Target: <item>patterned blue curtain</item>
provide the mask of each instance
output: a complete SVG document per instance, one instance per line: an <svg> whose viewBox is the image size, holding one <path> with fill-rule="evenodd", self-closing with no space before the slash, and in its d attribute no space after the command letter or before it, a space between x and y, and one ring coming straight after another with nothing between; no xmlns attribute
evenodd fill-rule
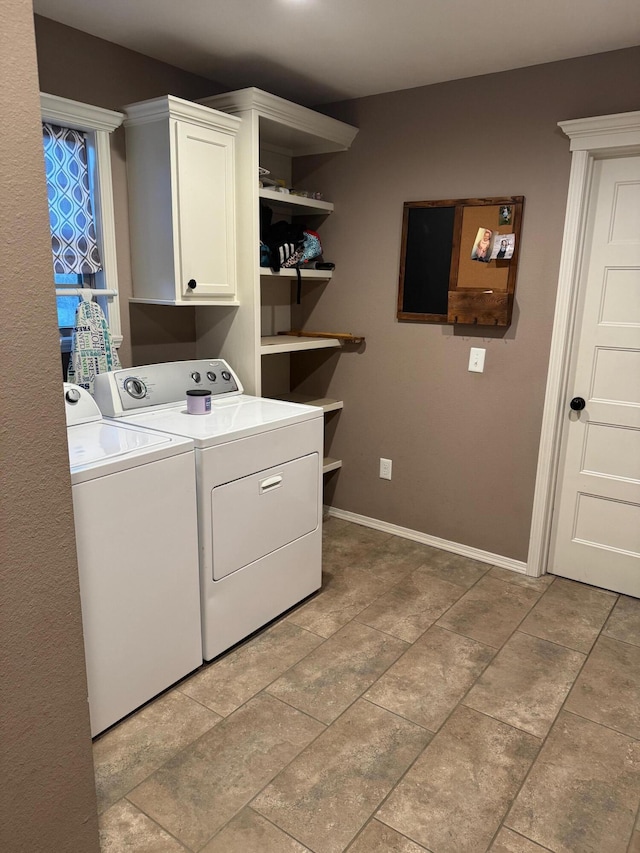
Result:
<svg viewBox="0 0 640 853"><path fill-rule="evenodd" d="M43 123L43 137L54 269L55 274L93 274L102 268L96 237L96 231L92 211L85 139L82 132Z"/></svg>

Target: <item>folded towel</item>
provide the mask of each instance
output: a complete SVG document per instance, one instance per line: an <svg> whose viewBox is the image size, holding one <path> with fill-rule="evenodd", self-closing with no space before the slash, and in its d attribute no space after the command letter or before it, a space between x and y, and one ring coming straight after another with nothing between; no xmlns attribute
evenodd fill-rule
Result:
<svg viewBox="0 0 640 853"><path fill-rule="evenodd" d="M79 385L92 393L94 376L98 373L112 371L121 367L106 319L100 306L95 302L82 300L77 307L72 342L72 347L66 381Z"/></svg>

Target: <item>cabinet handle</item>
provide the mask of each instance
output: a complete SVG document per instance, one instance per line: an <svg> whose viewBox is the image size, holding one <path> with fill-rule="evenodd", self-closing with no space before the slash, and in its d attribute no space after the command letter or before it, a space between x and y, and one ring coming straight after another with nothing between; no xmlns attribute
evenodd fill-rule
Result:
<svg viewBox="0 0 640 853"><path fill-rule="evenodd" d="M259 491L261 495L280 486L283 480L283 474L279 474L274 476L267 478L259 482Z"/></svg>
<svg viewBox="0 0 640 853"><path fill-rule="evenodd" d="M194 290L195 289L197 285L197 281L194 279L190 279L187 283L188 288L192 290Z"/></svg>

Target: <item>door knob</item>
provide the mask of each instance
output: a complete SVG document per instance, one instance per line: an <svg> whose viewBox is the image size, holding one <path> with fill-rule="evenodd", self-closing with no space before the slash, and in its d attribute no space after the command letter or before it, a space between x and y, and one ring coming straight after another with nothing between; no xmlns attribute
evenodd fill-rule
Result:
<svg viewBox="0 0 640 853"><path fill-rule="evenodd" d="M571 400L570 404L570 408L574 411L580 411L584 409L586 404L584 398L580 397L576 397Z"/></svg>

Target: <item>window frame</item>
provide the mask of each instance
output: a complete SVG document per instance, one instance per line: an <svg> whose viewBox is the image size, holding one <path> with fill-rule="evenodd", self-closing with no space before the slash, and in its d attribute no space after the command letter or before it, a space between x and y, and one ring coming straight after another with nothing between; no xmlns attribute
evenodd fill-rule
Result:
<svg viewBox="0 0 640 853"><path fill-rule="evenodd" d="M108 307L107 318L114 345L119 347L123 339L121 330L115 228L115 219L111 162L110 135L124 122L125 114L45 93L40 93L41 107L41 121L81 131L85 134L89 164L93 164L89 177L92 188L93 211L102 264L102 270L94 274L96 295L106 299ZM70 337L60 335L61 351L68 351L70 344ZM76 289L57 287L58 295L75 295L59 291Z"/></svg>

